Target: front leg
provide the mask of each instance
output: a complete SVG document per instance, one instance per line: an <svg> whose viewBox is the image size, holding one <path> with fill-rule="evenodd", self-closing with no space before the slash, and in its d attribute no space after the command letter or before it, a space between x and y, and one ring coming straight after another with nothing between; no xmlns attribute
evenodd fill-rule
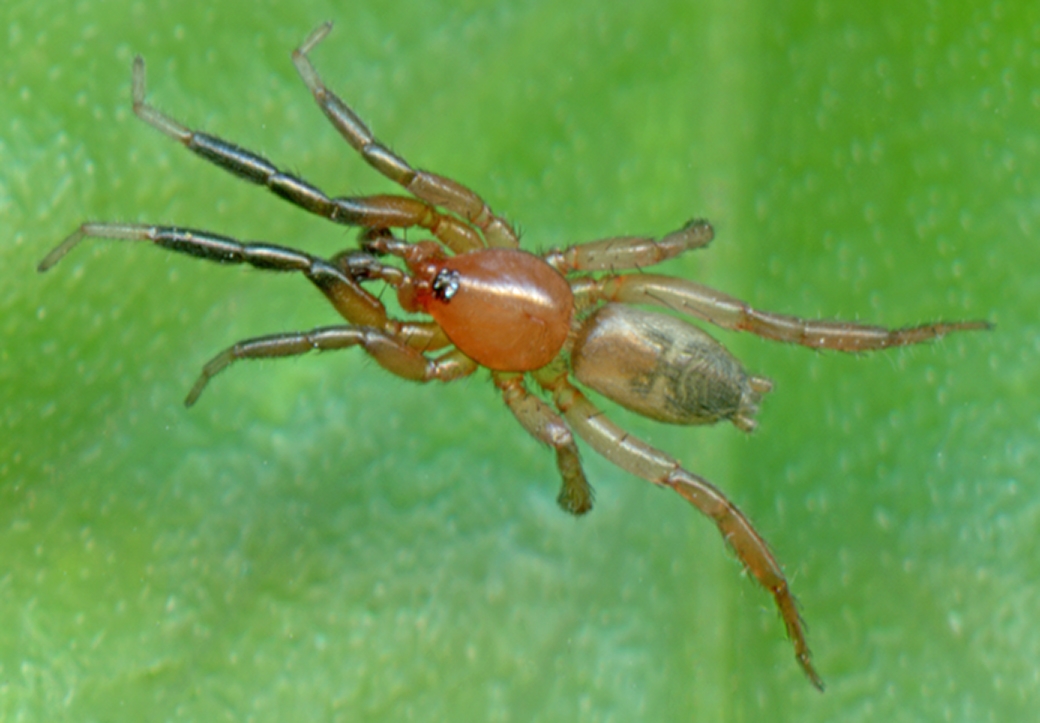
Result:
<svg viewBox="0 0 1040 723"><path fill-rule="evenodd" d="M463 185L445 177L415 168L380 142L351 108L326 86L308 58L309 53L328 35L332 27L329 21L316 28L292 54L293 61L301 78L308 87L319 107L340 134L362 157L370 166L426 203L443 207L481 229L490 247L517 248L519 243L516 233L507 221L496 215L478 194Z"/></svg>
<svg viewBox="0 0 1040 723"><path fill-rule="evenodd" d="M143 224L101 223L84 223L46 256L38 265L38 271L44 272L50 269L86 238L99 238L128 241L149 242L166 249L194 257L223 264L246 264L262 270L302 273L319 289L346 320L356 326L375 327L404 340L414 348L426 351L444 348L449 342L438 326L429 322L402 322L389 318L382 303L359 284L382 267L377 263L367 263L365 259L353 260L349 253L339 255L330 262L296 249L260 242L243 242L230 237L197 229Z"/></svg>
<svg viewBox="0 0 1040 723"><path fill-rule="evenodd" d="M210 134L190 129L146 102L145 67L143 59L138 55L133 64L133 108L138 117L207 161L228 171L238 177L264 187L276 195L307 211L341 224L375 228L420 226L429 230L457 254L483 247L483 242L476 231L454 217L441 213L425 200L391 195L331 198L320 189L300 178L282 170L260 155Z"/></svg>

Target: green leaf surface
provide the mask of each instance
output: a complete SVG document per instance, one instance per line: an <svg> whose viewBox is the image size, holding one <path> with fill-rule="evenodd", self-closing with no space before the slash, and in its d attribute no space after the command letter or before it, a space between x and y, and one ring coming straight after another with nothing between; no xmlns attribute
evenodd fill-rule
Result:
<svg viewBox="0 0 1040 723"><path fill-rule="evenodd" d="M973 721L1027 720L1040 706L1039 408L1040 330L1040 6L1026 2L984 4L791 2L505 3L157 3L6 0L0 8L0 355L0 720ZM775 385L749 438L734 429L665 428L609 407L620 422L724 488L770 540L801 603L826 694L814 692L798 670L769 597L743 576L712 525L680 501L585 453L598 508L579 521L557 510L554 458L523 433L482 374L449 386L416 386L391 377L357 353L241 365L218 379L191 411L179 404L204 360L237 339L336 323L333 313L302 279L213 265L133 244L89 240L45 276L34 271L42 256L84 220L168 222L332 254L353 244L355 236L209 166L137 120L130 109L130 59L139 52L148 60L150 100L178 119L260 152L336 195L392 191L331 130L296 76L288 53L323 19L337 26L313 57L320 72L390 146L416 164L468 183L521 228L530 251L618 234L662 234L699 215L716 223L714 245L664 268L780 312L904 325L940 318L986 318L997 329L876 355L822 354L720 331L714 334Z"/></svg>

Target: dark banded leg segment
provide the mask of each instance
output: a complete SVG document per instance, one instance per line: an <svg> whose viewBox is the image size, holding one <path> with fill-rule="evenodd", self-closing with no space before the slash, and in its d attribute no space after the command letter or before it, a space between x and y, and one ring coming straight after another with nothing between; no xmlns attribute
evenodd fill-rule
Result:
<svg viewBox="0 0 1040 723"><path fill-rule="evenodd" d="M245 243L229 237L196 229L140 224L84 223L41 261L37 269L42 272L51 268L84 239L89 237L148 242L179 253L222 264L245 264L264 270L301 273L319 289L347 321L354 325L377 328L400 339L415 349L426 351L442 348L450 343L437 325L429 322L400 322L389 318L382 303L349 274L350 264L330 262L298 250L267 243Z"/></svg>
<svg viewBox="0 0 1040 723"><path fill-rule="evenodd" d="M330 198L323 191L300 178L282 171L264 157L214 136L190 129L146 102L145 63L139 55L133 63L133 109L137 116L166 135L176 140L197 155L243 179L267 188L276 195L307 211L341 224L374 228L394 228L422 227L429 231L454 252L460 253L481 248L485 245L476 231L458 219L439 212L426 200L390 195L359 197Z"/></svg>

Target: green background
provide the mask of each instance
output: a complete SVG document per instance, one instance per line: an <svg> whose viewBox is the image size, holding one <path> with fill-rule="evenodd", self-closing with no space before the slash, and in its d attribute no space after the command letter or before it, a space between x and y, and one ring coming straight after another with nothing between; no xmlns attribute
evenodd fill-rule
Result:
<svg viewBox="0 0 1040 723"><path fill-rule="evenodd" d="M1040 5L1024 0L991 4L792 2L652 2L604 8L602 2L250 3L3 2L0 13L0 425L0 720L685 720L1024 721L1040 709L1040 494L1037 490L1040 287ZM393 148L415 163L469 183L522 228L531 251L621 233L664 233L699 215L717 224L714 245L666 267L777 311L906 325L936 318L989 318L997 330L867 357L817 353L723 332L715 334L777 388L764 402L758 431L668 428L610 409L622 423L726 489L772 543L800 599L826 694L817 694L800 674L769 597L745 578L711 525L682 502L586 454L598 509L578 522L556 509L553 456L524 435L482 374L450 386L410 386L354 353L244 365L219 378L190 412L179 403L205 359L239 338L335 323L332 312L304 280L207 264L140 246L90 241L44 277L33 267L83 219L171 222L333 254L355 238L205 164L134 118L129 105L130 59L139 51L149 62L150 100L179 119L253 148L336 194L393 190L353 155L316 110L289 62L289 51L322 19L337 26L313 57L319 70Z"/></svg>

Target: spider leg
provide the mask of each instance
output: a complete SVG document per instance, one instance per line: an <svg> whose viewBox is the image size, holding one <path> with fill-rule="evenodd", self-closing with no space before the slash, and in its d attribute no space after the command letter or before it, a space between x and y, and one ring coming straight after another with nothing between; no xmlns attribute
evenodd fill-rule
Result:
<svg viewBox="0 0 1040 723"><path fill-rule="evenodd" d="M245 359L257 359L303 355L311 351L327 351L360 346L383 368L400 377L419 382L437 380L447 382L470 374L478 367L475 363L456 350L449 351L436 359L429 359L420 352L386 332L368 327L337 326L319 328L306 332L286 333L254 338L236 343L213 358L206 364L185 400L185 405L189 407L194 404L210 380L234 362Z"/></svg>
<svg viewBox="0 0 1040 723"><path fill-rule="evenodd" d="M747 331L768 339L815 348L832 349L847 352L857 352L922 343L953 332L989 329L993 326L987 321L939 321L917 326L894 329L836 320L816 320L758 310L740 300L708 287L682 279L652 274L638 274L596 279L579 279L571 282L578 305L589 305L599 301L613 301L637 304L653 304L686 313L727 329Z"/></svg>
<svg viewBox="0 0 1040 723"><path fill-rule="evenodd" d="M482 248L484 244L478 233L458 219L438 212L429 202L412 198L390 195L331 198L318 188L300 178L279 169L264 157L207 133L191 130L146 102L145 63L138 55L133 63L133 109L137 116L199 156L241 178L266 188L278 196L309 212L341 224L374 228L419 226L427 229L456 253Z"/></svg>
<svg viewBox="0 0 1040 723"><path fill-rule="evenodd" d="M591 510L593 503L593 491L586 478L580 462L578 451L571 432L564 421L547 405L528 391L524 382L523 375L492 372L493 382L502 391L504 401L527 432L539 441L553 447L556 453L558 466L562 479L562 486L556 502L566 511L579 516Z"/></svg>
<svg viewBox="0 0 1040 723"><path fill-rule="evenodd" d="M114 223L84 223L46 256L37 267L41 273L50 269L84 239L89 237L150 242L172 251L223 264L247 264L260 269L285 272L301 272L322 292L345 319L355 325L376 328L407 341L408 345L424 351L441 348L451 343L435 323L407 323L390 319L383 304L360 285L350 273L350 260L345 257L337 264L294 249L266 243L244 243L232 238L205 231L178 227Z"/></svg>
<svg viewBox="0 0 1040 723"><path fill-rule="evenodd" d="M626 432L610 420L569 382L565 373L550 366L533 373L537 382L553 395L554 402L574 432L608 460L625 470L657 485L671 488L716 523L724 539L733 549L744 566L773 596L794 647L797 660L815 687L822 690L824 684L812 665L802 620L780 565L751 523L743 514L720 490L703 478L682 468L677 461Z"/></svg>
<svg viewBox="0 0 1040 723"><path fill-rule="evenodd" d="M552 250L542 257L564 275L575 272L615 271L621 269L637 269L654 265L675 257L689 250L700 248L709 244L713 238L713 229L706 220L696 219L690 221L680 229L657 240L651 238L627 236L610 238L574 245L561 250Z"/></svg>
<svg viewBox="0 0 1040 723"><path fill-rule="evenodd" d="M516 233L506 221L495 214L479 195L468 188L450 179L415 168L380 142L351 108L327 87L307 56L331 31L332 23L326 22L314 30L292 54L293 63L320 108L343 138L377 171L428 204L443 207L482 230L489 246L514 248L519 245Z"/></svg>

